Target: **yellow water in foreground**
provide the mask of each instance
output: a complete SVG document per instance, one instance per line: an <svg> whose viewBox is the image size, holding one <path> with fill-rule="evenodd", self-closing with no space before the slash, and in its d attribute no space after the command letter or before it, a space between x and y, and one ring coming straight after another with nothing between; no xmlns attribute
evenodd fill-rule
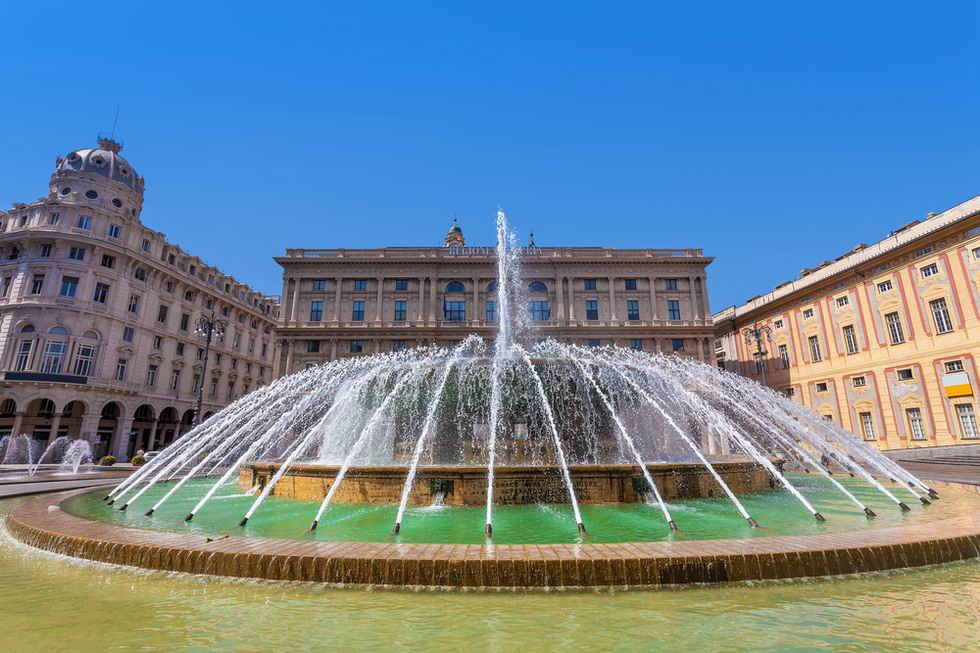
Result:
<svg viewBox="0 0 980 653"><path fill-rule="evenodd" d="M542 650L787 651L980 651L980 562L969 562L913 571L821 580L667 590L514 592L401 591L231 580L139 571L74 560L28 549L0 531L0 651L228 651L403 650L448 651L487 650L523 653ZM0 520L21 500L0 501Z"/></svg>

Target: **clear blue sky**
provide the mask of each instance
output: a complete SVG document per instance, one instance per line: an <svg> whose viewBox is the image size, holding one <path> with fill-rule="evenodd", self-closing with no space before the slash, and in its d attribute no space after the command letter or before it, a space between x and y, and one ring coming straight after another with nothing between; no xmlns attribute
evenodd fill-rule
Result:
<svg viewBox="0 0 980 653"><path fill-rule="evenodd" d="M976 3L726 3L430 2L255 3L193 3L7 2L1 7L0 206L43 196L55 155L92 144L97 132L110 130L117 103L125 154L147 181L143 220L192 252L268 293L280 292L281 272L271 258L289 246L353 247L436 244L457 212L470 244L491 243L493 214L500 204L523 234L533 227L538 245L699 246L717 259L709 270L713 309L742 301L855 244L879 239L901 223L946 208L980 192L980 90Z"/></svg>

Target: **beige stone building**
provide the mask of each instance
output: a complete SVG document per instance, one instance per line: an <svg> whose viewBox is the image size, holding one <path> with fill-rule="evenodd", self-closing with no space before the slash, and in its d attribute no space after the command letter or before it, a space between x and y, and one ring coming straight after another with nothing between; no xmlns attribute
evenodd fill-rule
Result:
<svg viewBox="0 0 980 653"><path fill-rule="evenodd" d="M902 226L877 243L859 245L832 260L802 271L799 277L745 303L715 314L717 364L776 388L882 449L946 445L980 440L977 422L977 358L980 354L980 197L975 197L948 210Z"/></svg>
<svg viewBox="0 0 980 653"><path fill-rule="evenodd" d="M495 247L467 247L461 228L454 223L441 247L393 247L377 249L290 249L276 260L283 268L283 320L276 336L281 340L276 376L286 375L318 362L433 343L450 344L474 333L493 340L497 328ZM713 259L698 249L621 249L578 247L538 247L532 243L522 251L522 274L529 318L542 336L589 345L613 344L651 351L676 352L710 361L713 333L706 287L706 267Z"/></svg>
<svg viewBox="0 0 980 653"><path fill-rule="evenodd" d="M96 453L128 457L138 448L149 450L166 446L191 427L198 385L204 383L203 417L273 379L274 331L278 317L277 298L265 297L190 254L141 222L144 180L120 154L120 143L101 138L96 148L77 150L57 159L47 196L28 203L15 203L9 212L0 212L0 435L25 433L37 440L35 449L61 435L90 438ZM204 379L204 339L195 332L195 320L213 312L229 322L224 336L214 341Z"/></svg>

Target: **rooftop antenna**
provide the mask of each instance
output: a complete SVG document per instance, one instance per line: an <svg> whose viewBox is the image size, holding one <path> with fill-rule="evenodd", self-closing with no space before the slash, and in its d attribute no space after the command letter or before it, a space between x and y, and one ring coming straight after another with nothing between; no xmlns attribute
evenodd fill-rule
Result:
<svg viewBox="0 0 980 653"><path fill-rule="evenodd" d="M121 106L117 104L117 106L113 123L110 139L114 140L114 134L118 118L120 107Z"/></svg>

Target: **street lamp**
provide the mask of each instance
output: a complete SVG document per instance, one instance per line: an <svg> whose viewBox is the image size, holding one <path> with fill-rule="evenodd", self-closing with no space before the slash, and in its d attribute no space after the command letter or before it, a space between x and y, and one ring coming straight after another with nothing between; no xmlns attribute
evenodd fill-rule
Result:
<svg viewBox="0 0 980 653"><path fill-rule="evenodd" d="M764 356L767 354L763 346L763 339L772 343L772 329L767 325L755 322L752 327L746 330L744 333L746 344L751 347L754 342L756 349L755 356L757 360L757 366L761 373L763 385L768 385L766 377L766 368Z"/></svg>
<svg viewBox="0 0 980 653"><path fill-rule="evenodd" d="M209 359L211 342L215 335L222 337L228 325L228 321L216 315L212 309L210 316L203 315L195 321L195 333L205 337L205 349L203 366L197 396L193 422L193 427L197 427L200 423L201 419L204 387L206 382L206 375Z"/></svg>

